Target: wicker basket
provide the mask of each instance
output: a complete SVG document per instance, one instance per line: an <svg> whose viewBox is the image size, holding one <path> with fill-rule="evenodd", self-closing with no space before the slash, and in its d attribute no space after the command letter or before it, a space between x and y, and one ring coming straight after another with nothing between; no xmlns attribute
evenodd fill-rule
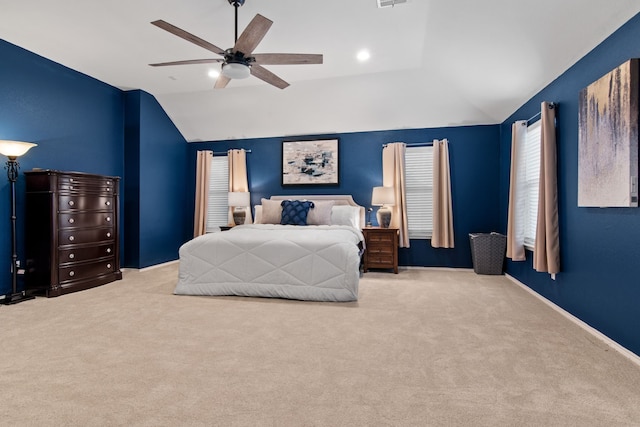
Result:
<svg viewBox="0 0 640 427"><path fill-rule="evenodd" d="M506 249L506 236L498 233L493 232L491 233L473 233L469 234L474 271L474 273L488 275L499 275L503 274L503 268Z"/></svg>

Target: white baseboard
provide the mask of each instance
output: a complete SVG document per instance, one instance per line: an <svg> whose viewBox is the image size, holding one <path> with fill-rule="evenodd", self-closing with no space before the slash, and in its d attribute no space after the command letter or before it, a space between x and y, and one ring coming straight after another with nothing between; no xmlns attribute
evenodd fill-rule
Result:
<svg viewBox="0 0 640 427"><path fill-rule="evenodd" d="M436 267L414 266L398 266L399 270L406 269L416 269L428 271L467 271L474 272L473 268L469 268L447 267Z"/></svg>
<svg viewBox="0 0 640 427"><path fill-rule="evenodd" d="M557 312L583 329L628 359L635 364L640 367L640 356L637 355L599 331L565 310L527 286L515 278L507 274L504 275L514 283L540 300Z"/></svg>
<svg viewBox="0 0 640 427"><path fill-rule="evenodd" d="M150 266L139 269L138 271L142 272L147 271L154 269L163 267L178 263L180 261L178 260L172 260L174 261L170 261L163 263Z"/></svg>

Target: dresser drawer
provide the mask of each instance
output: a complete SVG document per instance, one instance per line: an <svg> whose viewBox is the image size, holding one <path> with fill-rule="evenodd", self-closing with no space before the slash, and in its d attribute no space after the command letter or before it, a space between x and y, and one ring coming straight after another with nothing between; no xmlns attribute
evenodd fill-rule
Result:
<svg viewBox="0 0 640 427"><path fill-rule="evenodd" d="M59 246L99 242L110 241L114 241L114 232L112 228L97 228L95 229L65 229L59 230L59 240L58 242Z"/></svg>
<svg viewBox="0 0 640 427"><path fill-rule="evenodd" d="M72 194L68 195L60 195L58 199L59 201L59 211L70 211L93 210L113 210L114 202L112 197L107 196L75 195Z"/></svg>
<svg viewBox="0 0 640 427"><path fill-rule="evenodd" d="M85 176L60 175L58 178L58 190L65 192L94 193L99 193L112 194L117 193L117 189L115 186L115 180L108 178Z"/></svg>
<svg viewBox="0 0 640 427"><path fill-rule="evenodd" d="M61 265L74 262L78 262L113 256L115 252L114 244L112 243L89 247L78 247L59 250L59 262Z"/></svg>
<svg viewBox="0 0 640 427"><path fill-rule="evenodd" d="M114 216L112 212L88 213L71 212L73 213L62 213L58 216L59 226L61 228L88 227L93 227L108 226L112 225Z"/></svg>
<svg viewBox="0 0 640 427"><path fill-rule="evenodd" d="M113 256L109 259L94 262L74 264L60 267L58 271L59 275L59 279L62 284L73 281L80 280L107 274L115 272L115 262Z"/></svg>

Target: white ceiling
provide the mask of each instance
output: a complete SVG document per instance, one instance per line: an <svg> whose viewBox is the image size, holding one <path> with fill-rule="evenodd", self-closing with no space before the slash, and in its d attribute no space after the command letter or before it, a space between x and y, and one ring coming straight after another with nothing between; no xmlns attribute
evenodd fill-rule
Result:
<svg viewBox="0 0 640 427"><path fill-rule="evenodd" d="M192 65L151 68L148 63L187 59L214 58L218 56L149 24L161 18L226 50L234 44L234 10L227 0L111 0L105 1L69 0L0 0L0 38L121 89L141 89L154 95L188 141L201 141L308 134L501 123L515 110L640 11L639 0L413 0L393 8L377 9L376 0L333 0L315 1L293 0L248 0L239 10L239 32L258 12L275 22L254 53L323 53L323 65L265 66L292 85L283 91L254 78L232 81L224 90L213 90L214 81L206 73L216 65ZM357 62L355 53L365 48L372 53L367 63Z"/></svg>

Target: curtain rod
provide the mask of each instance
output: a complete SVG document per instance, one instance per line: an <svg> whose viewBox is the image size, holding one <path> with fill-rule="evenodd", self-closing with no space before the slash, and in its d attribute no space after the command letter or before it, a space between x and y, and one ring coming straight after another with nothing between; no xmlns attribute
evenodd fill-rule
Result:
<svg viewBox="0 0 640 427"><path fill-rule="evenodd" d="M539 112L537 113L525 121L527 121L527 123L535 119L541 115L541 112ZM554 103L549 103L548 107L550 108L548 109L554 109L556 104Z"/></svg>
<svg viewBox="0 0 640 427"><path fill-rule="evenodd" d="M213 155L216 156L227 155L228 153L228 151L235 150L240 150L238 149L230 149L230 150L223 152L213 152ZM252 151L250 148L249 150L245 150L245 153L251 153Z"/></svg>
<svg viewBox="0 0 640 427"><path fill-rule="evenodd" d="M406 147L410 147L429 146L433 146L433 142L424 142L422 143L412 143L406 144L405 143ZM385 144L383 144L383 148L387 146L389 143Z"/></svg>

